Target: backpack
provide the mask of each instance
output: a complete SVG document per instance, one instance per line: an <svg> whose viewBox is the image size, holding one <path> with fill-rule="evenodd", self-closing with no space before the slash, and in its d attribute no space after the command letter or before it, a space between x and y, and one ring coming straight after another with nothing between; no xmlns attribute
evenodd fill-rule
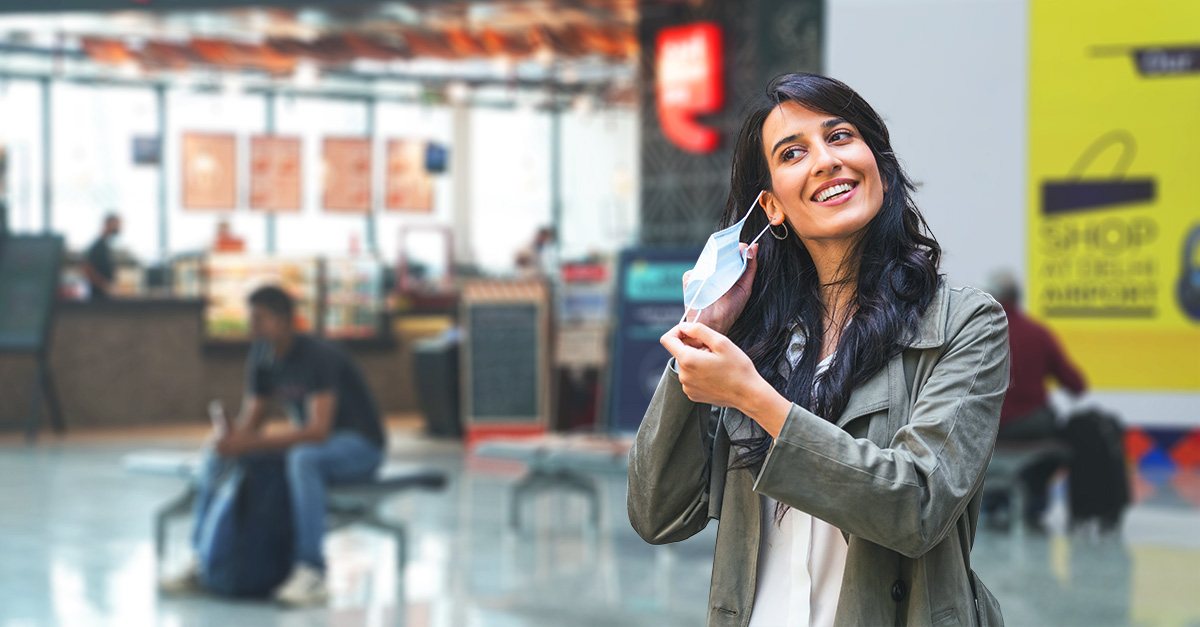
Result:
<svg viewBox="0 0 1200 627"><path fill-rule="evenodd" d="M292 568L294 551L291 507L284 456L280 455L263 455L239 459L225 475L220 478L211 503L201 520L197 547L201 579L209 590L219 594L237 597L267 597L286 579Z"/></svg>

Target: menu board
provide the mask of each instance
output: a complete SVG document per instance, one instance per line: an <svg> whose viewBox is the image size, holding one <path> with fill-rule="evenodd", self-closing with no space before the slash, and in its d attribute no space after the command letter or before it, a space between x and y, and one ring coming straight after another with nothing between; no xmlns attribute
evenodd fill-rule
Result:
<svg viewBox="0 0 1200 627"><path fill-rule="evenodd" d="M183 138L183 207L187 209L232 209L237 207L236 140L235 135L217 134L184 133Z"/></svg>
<svg viewBox="0 0 1200 627"><path fill-rule="evenodd" d="M610 362L608 405L608 431L618 433L636 433L670 357L658 339L680 321L684 311L682 275L693 267L700 251L691 249L673 250L644 249L622 251L617 266L616 321L613 327L612 354Z"/></svg>
<svg viewBox="0 0 1200 627"><path fill-rule="evenodd" d="M549 349L548 291L544 283L537 280L479 280L468 281L463 288L460 313L465 324L460 366L462 371L464 420L469 438L496 428L541 429L547 424L549 405Z"/></svg>
<svg viewBox="0 0 1200 627"><path fill-rule="evenodd" d="M326 210L367 213L371 211L372 191L371 140L363 138L325 138L324 143L324 183L323 206Z"/></svg>
<svg viewBox="0 0 1200 627"><path fill-rule="evenodd" d="M541 382L540 378L542 342L540 336L540 312L537 303L488 303L471 305L468 324L472 332L469 346L469 361L471 365L470 390L472 417L475 421L488 420L516 421L522 419L537 421L541 413L539 406Z"/></svg>
<svg viewBox="0 0 1200 627"><path fill-rule="evenodd" d="M431 212L433 207L433 179L426 167L428 143L424 141L395 139L387 143L386 199L385 207L390 210L402 210Z"/></svg>
<svg viewBox="0 0 1200 627"><path fill-rule="evenodd" d="M251 140L250 208L258 210L295 212L301 210L301 140L295 137L265 136L253 136Z"/></svg>

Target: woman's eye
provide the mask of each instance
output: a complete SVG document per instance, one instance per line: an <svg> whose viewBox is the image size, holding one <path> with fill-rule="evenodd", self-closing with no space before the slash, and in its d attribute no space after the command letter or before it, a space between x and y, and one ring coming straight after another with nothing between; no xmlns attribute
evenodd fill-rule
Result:
<svg viewBox="0 0 1200 627"><path fill-rule="evenodd" d="M833 143L845 140L851 138L852 134L846 130L836 130L830 137L830 142Z"/></svg>
<svg viewBox="0 0 1200 627"><path fill-rule="evenodd" d="M799 157L802 156L802 151L798 148L787 148L781 155L782 160L785 162L790 161Z"/></svg>

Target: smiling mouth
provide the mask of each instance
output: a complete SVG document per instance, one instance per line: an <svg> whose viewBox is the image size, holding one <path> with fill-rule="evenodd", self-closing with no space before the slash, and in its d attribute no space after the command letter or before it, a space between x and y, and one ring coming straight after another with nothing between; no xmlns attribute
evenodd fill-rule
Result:
<svg viewBox="0 0 1200 627"><path fill-rule="evenodd" d="M817 202L824 202L835 199L855 188L858 184L851 181L830 186L819 191L811 197Z"/></svg>

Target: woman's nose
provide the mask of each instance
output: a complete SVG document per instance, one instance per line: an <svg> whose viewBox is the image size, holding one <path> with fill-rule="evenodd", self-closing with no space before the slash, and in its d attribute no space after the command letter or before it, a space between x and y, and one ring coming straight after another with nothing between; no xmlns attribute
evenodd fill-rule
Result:
<svg viewBox="0 0 1200 627"><path fill-rule="evenodd" d="M813 165L812 175L827 175L839 169L842 165L840 159L827 147L815 147L810 154L814 157L812 161Z"/></svg>

